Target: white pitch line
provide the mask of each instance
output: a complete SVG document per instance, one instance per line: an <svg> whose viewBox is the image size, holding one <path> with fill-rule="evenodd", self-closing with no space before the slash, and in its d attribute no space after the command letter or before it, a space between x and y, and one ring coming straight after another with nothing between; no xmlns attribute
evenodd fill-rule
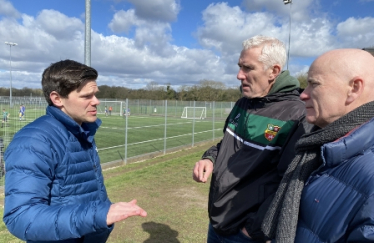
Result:
<svg viewBox="0 0 374 243"><path fill-rule="evenodd" d="M128 144L128 146L132 145L136 145L145 143L150 142L164 140L164 138L160 138L156 139L149 140L133 143ZM104 148L98 149L98 151L106 150L116 148L125 146L125 144L121 145L120 145ZM191 135L193 134L191 133L187 133L187 134L178 135L176 136L168 137L165 139L170 139L184 136ZM212 132L214 130L205 130L207 131L197 132L194 134L199 134L208 132ZM214 129L217 130L222 130L220 129Z"/></svg>
<svg viewBox="0 0 374 243"><path fill-rule="evenodd" d="M128 130L135 129L148 128L152 127L165 126L165 124L159 124L155 125L142 126L136 127L129 127ZM170 123L166 125L168 126L177 125L186 124L190 124L193 122L182 122L178 123ZM111 129L116 130L121 129L125 130L124 129L123 127L108 127L102 126L99 128ZM201 122L209 122L207 121L198 121ZM215 123L219 123L221 122L217 122Z"/></svg>

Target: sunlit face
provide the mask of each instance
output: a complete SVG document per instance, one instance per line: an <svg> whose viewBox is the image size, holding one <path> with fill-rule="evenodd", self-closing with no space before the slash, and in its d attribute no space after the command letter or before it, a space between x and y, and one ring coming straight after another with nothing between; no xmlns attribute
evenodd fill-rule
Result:
<svg viewBox="0 0 374 243"><path fill-rule="evenodd" d="M305 102L306 110L306 118L308 122L322 128L343 116L347 113L346 101L349 88L348 82L341 81L338 75L332 70L328 68L328 63L319 61L317 60L310 68L308 74L308 85L300 96L301 99Z"/></svg>
<svg viewBox="0 0 374 243"><path fill-rule="evenodd" d="M61 110L69 116L80 125L84 122L92 122L96 121L97 117L96 118L97 112L97 107L100 103L96 96L95 96L98 91L97 83L94 81L88 82L78 93L76 89L70 93L69 92L68 98L61 98L62 107Z"/></svg>
<svg viewBox="0 0 374 243"><path fill-rule="evenodd" d="M271 69L264 70L264 64L258 60L261 53L262 47L256 47L242 51L238 62L239 70L237 75L237 79L241 81L242 89L242 95L248 98L262 97L267 95L271 88L274 80L269 80L269 74L272 72Z"/></svg>

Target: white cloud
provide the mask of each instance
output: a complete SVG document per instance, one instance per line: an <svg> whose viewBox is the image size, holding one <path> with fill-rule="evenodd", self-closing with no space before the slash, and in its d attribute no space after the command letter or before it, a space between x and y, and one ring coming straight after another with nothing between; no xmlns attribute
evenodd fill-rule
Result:
<svg viewBox="0 0 374 243"><path fill-rule="evenodd" d="M18 18L20 17L20 13L16 10L10 2L5 0L0 0L0 15L3 15L7 17L14 18Z"/></svg>
<svg viewBox="0 0 374 243"><path fill-rule="evenodd" d="M51 36L56 39L65 41L74 40L78 34L84 30L84 24L79 18L69 17L55 10L42 10L39 14L36 19L32 24L35 24L35 26L29 26L25 25L25 27L32 27L43 30L43 32Z"/></svg>
<svg viewBox="0 0 374 243"><path fill-rule="evenodd" d="M140 49L136 47L135 41L127 38L114 36L106 37L101 35L95 34L93 38L99 43L94 45L98 47L95 52L100 58L93 58L92 66L98 69L100 73L106 76L111 75L118 76L122 84L131 87L138 84L133 80L144 80L153 81L161 84L170 83L174 85L183 83L191 85L200 80L205 78L208 72L212 72L216 75L223 75L222 64L217 61L218 57L214 55L211 51L205 50L190 49L182 47L172 46L174 54L166 56L159 55L155 55L150 48L146 48ZM210 60L216 60L211 63Z"/></svg>
<svg viewBox="0 0 374 243"><path fill-rule="evenodd" d="M331 23L327 19L319 18L314 18L308 22L304 22L296 24L292 27L291 34L291 55L296 56L303 57L307 57L316 56L321 54L329 50L336 48L337 43L336 42L332 35L333 27Z"/></svg>
<svg viewBox="0 0 374 243"><path fill-rule="evenodd" d="M275 2L272 0L245 0L243 3L250 12L246 12L238 7L231 7L226 3L211 4L202 12L203 16L204 24L198 28L196 35L201 45L206 48L210 48L222 54L222 58L227 61L234 61L237 57L241 47L241 42L247 38L259 34L273 36L283 41L288 48L290 31L289 26L290 22L282 2L281 1ZM304 1L295 1L292 5L293 10L291 22L291 45L290 54L291 58L300 57L314 57L332 49L340 48L349 46L354 47L370 42L373 38L374 32L371 31L373 24L373 18L351 19L336 25L332 22L327 14L319 11L319 2L313 2L310 0ZM234 70L228 63L227 70ZM265 9L270 11L255 12ZM278 15L272 14L278 12Z"/></svg>
<svg viewBox="0 0 374 243"><path fill-rule="evenodd" d="M173 49L169 43L172 39L171 33L171 28L169 23L163 22L158 22L140 19L134 13L134 9L129 9L131 10L125 11L121 10L115 13L113 18L109 25L110 29L115 32L124 32L128 33L131 28L135 28L134 41L134 47L139 49L146 48L150 49L154 54L165 56L174 55Z"/></svg>
<svg viewBox="0 0 374 243"><path fill-rule="evenodd" d="M153 1L145 0L126 0L133 4L135 8L135 12L138 17L143 19L157 21L161 21L168 22L175 21L180 10L180 5L179 0L151 0Z"/></svg>
<svg viewBox="0 0 374 243"><path fill-rule="evenodd" d="M135 16L131 22L135 27L134 39L114 35L105 36L94 31L91 32L92 43L91 65L99 71L99 84L116 85L123 85L130 88L137 88L145 86L147 82L156 82L162 84L170 83L174 85L192 85L199 81L208 77L212 79L225 81L224 66L217 55L208 50L191 49L170 44L171 36L171 29L168 23L157 23L140 19ZM14 87L25 87L40 88L40 80L42 71L51 63L65 59L71 59L83 62L84 44L84 24L80 19L70 17L52 10L43 10L35 17L23 14L21 24L15 21L7 20L0 21L0 35L11 36L1 26L6 26L16 30L12 35L18 42L17 50L12 49L12 62L14 82ZM0 63L0 69L5 70L0 74L1 79L8 80L8 62L4 61ZM7 56L9 52L4 46L0 46ZM53 15L53 21L45 21ZM62 28L61 23L64 23Z"/></svg>
<svg viewBox="0 0 374 243"><path fill-rule="evenodd" d="M19 45L12 47L12 67L13 85L17 88L27 87L36 88L40 88L41 73L50 63L65 59L73 59L79 61L83 61L84 29L84 25L79 19L69 17L59 12L52 10L42 10L35 18L26 14L22 14L19 22L15 19L11 19L7 18L0 20L0 35L7 41L15 42ZM0 45L0 57L9 60L9 49L4 45ZM0 62L0 70L9 71L9 62ZM4 77L5 81L8 78Z"/></svg>
<svg viewBox="0 0 374 243"><path fill-rule="evenodd" d="M374 18L369 17L363 18L359 18L357 19L352 17L345 20L347 21L342 22L337 25L337 29L338 35L345 44L345 46L349 47L353 47L360 48L368 47L368 43L372 43L370 44L373 45L374 35L373 29L374 23Z"/></svg>
<svg viewBox="0 0 374 243"><path fill-rule="evenodd" d="M129 31L134 25L138 25L137 20L134 9L127 10L129 11L120 10L114 14L113 18L109 24L109 28L115 33L124 33L122 32L128 33Z"/></svg>
<svg viewBox="0 0 374 243"><path fill-rule="evenodd" d="M22 17L22 25L15 21L8 20L0 21L0 34L11 41L17 42L18 46L14 48L14 61L21 60L29 61L58 60L66 58L78 58L77 52L77 47L84 45L84 25L79 19L67 17L67 16L53 10L42 10L36 18L23 14ZM9 29L14 30L9 34Z"/></svg>
<svg viewBox="0 0 374 243"><path fill-rule="evenodd" d="M292 18L296 21L305 21L309 19L312 12L319 8L319 0L310 0L294 1L290 4L285 5L282 0L243 0L243 4L248 11L252 12L256 11L256 12L265 10L275 14L279 16L287 18L291 11Z"/></svg>
<svg viewBox="0 0 374 243"><path fill-rule="evenodd" d="M222 54L223 59L227 61L227 71L232 72L237 69L236 65L237 59L241 50L241 43L246 39L259 34L264 35L273 36L283 41L288 47L289 37L289 22L288 18L282 18L267 12L245 12L238 7L231 7L226 3L210 4L203 13L204 25L197 30L196 35L199 40L200 44L206 48L211 48L218 51ZM321 18L314 18L307 21L293 21L291 32L291 55L296 56L311 56L322 53L334 47L335 44L332 37L333 25L327 19ZM257 1L251 1L255 4L259 4Z"/></svg>
<svg viewBox="0 0 374 243"><path fill-rule="evenodd" d="M197 29L196 35L201 45L207 48L213 48L225 55L235 55L238 57L241 50L241 43L246 39L258 34L274 36L284 40L288 36L286 31L283 31L281 26L275 26L276 19L272 14L266 13L248 13L244 12L238 7L231 7L226 3L210 4L205 11L204 9L203 15L204 25Z"/></svg>
<svg viewBox="0 0 374 243"><path fill-rule="evenodd" d="M289 28L289 8L280 1L266 0L247 0L243 2L245 9L238 6L231 7L228 3L212 3L202 11L202 18L194 34L200 46L189 47L174 45L172 23L176 20L181 9L179 1L171 0L144 1L126 0L134 5L134 9L116 10L110 22L105 25L114 33L107 36L92 29L91 34L91 65L99 71L98 83L133 88L145 87L148 82L169 83L174 86L193 85L203 79L221 81L230 86L240 84L236 79L237 63L243 40L258 34L273 36L281 40L288 46ZM80 62L84 61L84 20L68 16L55 10L43 10L34 16L19 14L8 1L0 0L0 16L0 35L5 41L18 42L18 46L12 48L12 64L14 87L23 87L40 88L41 73L51 63L65 59L72 59ZM338 24L329 19L327 14L320 11L318 1L313 6L310 0L296 1L292 4L291 61L290 69L293 74L306 71L308 65L299 61L312 59L328 50L344 47L367 47L374 38L372 29L374 18L349 18ZM0 82L9 82L9 46L0 45ZM8 4L6 13L1 3Z"/></svg>

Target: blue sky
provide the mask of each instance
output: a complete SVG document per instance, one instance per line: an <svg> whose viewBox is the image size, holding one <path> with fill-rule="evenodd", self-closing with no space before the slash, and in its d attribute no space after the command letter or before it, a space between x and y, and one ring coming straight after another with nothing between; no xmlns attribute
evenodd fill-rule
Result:
<svg viewBox="0 0 374 243"><path fill-rule="evenodd" d="M280 38L288 48L289 35L289 17L291 12L291 42L289 66L290 73L296 76L306 72L312 61L319 55L331 49L344 48L363 48L374 47L374 0L331 0L293 0L292 4L284 5L282 0L232 0L228 1L192 0L91 0L91 66L97 69L99 73L98 85L121 86L132 88L144 88L149 84L170 85L178 90L180 86L197 84L202 80L211 80L223 82L227 87L238 87L240 82L236 79L238 57L241 50L242 41L252 36L260 34ZM12 85L16 88L41 88L40 82L41 74L48 65L59 60L71 59L84 63L85 0L0 0L0 43L0 87L10 87L9 46L3 42L17 42L17 46L12 47Z"/></svg>

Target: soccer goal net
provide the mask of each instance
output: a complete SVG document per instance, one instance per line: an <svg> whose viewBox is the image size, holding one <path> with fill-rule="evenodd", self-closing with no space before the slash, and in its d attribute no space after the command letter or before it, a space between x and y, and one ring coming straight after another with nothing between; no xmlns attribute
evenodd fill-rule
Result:
<svg viewBox="0 0 374 243"><path fill-rule="evenodd" d="M100 104L97 107L98 113L103 114L104 114L107 116L113 115L122 116L123 114L126 103L127 102L121 101L112 101L100 100Z"/></svg>
<svg viewBox="0 0 374 243"><path fill-rule="evenodd" d="M184 107L183 112L181 118L190 119L205 119L206 117L206 107Z"/></svg>

